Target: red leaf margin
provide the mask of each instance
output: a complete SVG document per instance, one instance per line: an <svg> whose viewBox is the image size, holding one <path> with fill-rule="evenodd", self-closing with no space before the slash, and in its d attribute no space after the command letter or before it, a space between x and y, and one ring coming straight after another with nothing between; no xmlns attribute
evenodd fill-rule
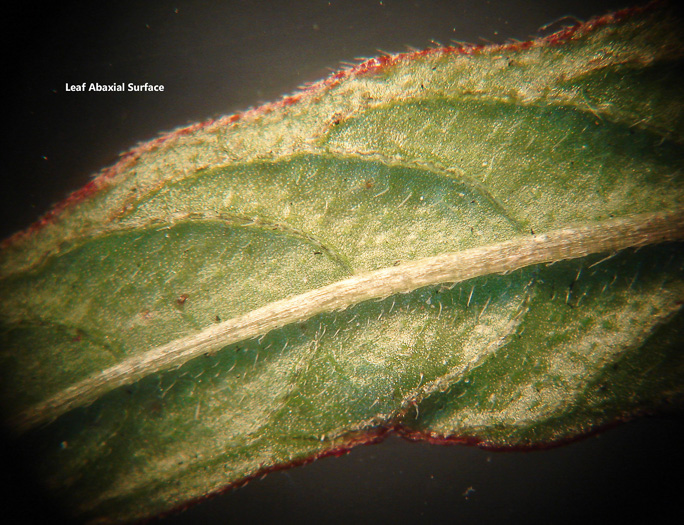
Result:
<svg viewBox="0 0 684 525"><path fill-rule="evenodd" d="M353 67L342 69L324 79L306 86L300 90L277 101L231 115L209 120L173 130L155 139L138 145L120 155L120 160L115 164L100 171L91 181L56 204L29 227L14 234L0 242L0 249L5 249L36 233L48 225L57 223L63 213L93 195L115 183L118 176L136 163L139 158L164 146L171 145L177 140L200 130L210 131L252 121L275 110L290 106L312 97L316 97L347 79L375 74L400 62L409 61L423 57L438 55L461 55L494 54L505 52L513 52L548 46L560 45L580 38L601 27L618 23L630 18L653 10L667 4L667 0L653 0L647 5L627 8L591 19L583 23L577 23L548 36L529 41L500 44L465 44L457 46L443 46L417 51L388 55L384 55L366 60Z"/></svg>

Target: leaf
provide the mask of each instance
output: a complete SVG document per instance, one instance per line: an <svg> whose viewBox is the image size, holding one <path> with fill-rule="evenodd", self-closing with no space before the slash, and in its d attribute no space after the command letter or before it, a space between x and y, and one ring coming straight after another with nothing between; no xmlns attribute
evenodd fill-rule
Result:
<svg viewBox="0 0 684 525"><path fill-rule="evenodd" d="M684 291L682 148L682 44L677 17L653 6L607 16L532 43L488 47L444 48L372 59L271 105L176 131L130 152L28 230L5 241L0 259L2 404L8 424L34 455L44 483L79 519L124 521L153 515L276 468L343 451L393 431L410 438L504 448L542 446L564 442L640 413L683 405L682 310Z"/></svg>

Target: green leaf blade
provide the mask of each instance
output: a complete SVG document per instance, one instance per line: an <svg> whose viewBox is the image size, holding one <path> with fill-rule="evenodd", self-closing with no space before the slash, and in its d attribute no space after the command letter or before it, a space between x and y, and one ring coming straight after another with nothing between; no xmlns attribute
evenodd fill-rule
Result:
<svg viewBox="0 0 684 525"><path fill-rule="evenodd" d="M275 468L307 461L396 431L408 437L439 441L465 441L498 448L546 446L567 441L636 414L683 404L682 303L684 296L684 232L680 72L684 48L672 19L657 10L636 10L530 45L426 52L369 61L304 93L248 113L180 131L141 147L103 174L40 227L5 242L0 259L0 330L3 410L36 456L45 483L79 518L123 521L159 513Z"/></svg>

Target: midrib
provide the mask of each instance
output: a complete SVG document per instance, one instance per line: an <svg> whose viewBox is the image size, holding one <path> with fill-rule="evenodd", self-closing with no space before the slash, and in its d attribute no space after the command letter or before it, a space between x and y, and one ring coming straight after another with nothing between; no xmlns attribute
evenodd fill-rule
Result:
<svg viewBox="0 0 684 525"><path fill-rule="evenodd" d="M485 275L506 273L533 265L583 257L593 254L611 252L664 242L684 240L684 210L660 212L608 220L598 224L556 230L543 234L520 237L501 243L425 258L352 277L311 291L274 302L245 314L209 327L191 336L184 337L152 349L86 378L22 412L12 420L12 425L19 433L51 421L77 407L88 405L115 388L135 382L151 374L177 367L201 355L218 350L231 344L263 335L275 329L294 323L301 322L318 314L341 310L368 300L384 298L399 293L407 293L426 286L460 282Z"/></svg>

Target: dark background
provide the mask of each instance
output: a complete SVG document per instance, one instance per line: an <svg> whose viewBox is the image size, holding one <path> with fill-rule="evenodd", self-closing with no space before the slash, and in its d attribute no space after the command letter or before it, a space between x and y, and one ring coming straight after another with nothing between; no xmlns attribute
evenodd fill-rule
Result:
<svg viewBox="0 0 684 525"><path fill-rule="evenodd" d="M432 40L447 44L452 40L505 42L509 38L528 40L543 25L570 14L583 20L630 4L626 1L370 1L334 0L297 2L253 1L23 2L3 9L4 115L0 239L30 224L57 202L89 181L92 174L115 162L121 152L176 127L240 111L292 92L302 83L319 80L354 58L429 46ZM307 466L272 474L158 522L168 524L255 522L344 523L567 523L624 519L662 523L668 518L684 517L681 503L684 419L679 415L630 423L575 444L546 451L501 453L460 446L438 447L390 438L382 444L357 448L344 458L327 458ZM32 481L30 462L3 439L1 463L0 511L6 515L18 509L21 523L57 521L59 512ZM66 93L64 85L84 82L164 84L164 93Z"/></svg>

